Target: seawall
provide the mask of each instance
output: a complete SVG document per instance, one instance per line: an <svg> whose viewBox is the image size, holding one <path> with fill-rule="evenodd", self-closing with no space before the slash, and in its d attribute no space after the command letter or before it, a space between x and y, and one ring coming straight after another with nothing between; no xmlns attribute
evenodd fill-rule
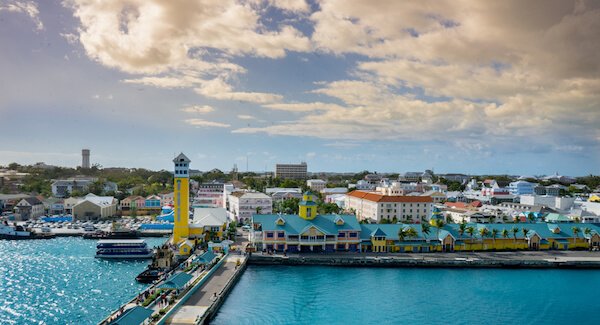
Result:
<svg viewBox="0 0 600 325"><path fill-rule="evenodd" d="M488 258L481 258L480 254L478 258L449 258L442 255L437 256L433 255L424 256L420 258L412 257L393 257L387 256L383 257L363 256L329 256L325 255L315 256L310 255L304 256L273 256L253 255L248 260L248 265L309 265L332 266L359 267L406 267L429 268L535 268L539 269L548 268L575 269L600 269L600 260L571 260L562 258L550 259L533 259L519 258L499 259L492 256Z"/></svg>

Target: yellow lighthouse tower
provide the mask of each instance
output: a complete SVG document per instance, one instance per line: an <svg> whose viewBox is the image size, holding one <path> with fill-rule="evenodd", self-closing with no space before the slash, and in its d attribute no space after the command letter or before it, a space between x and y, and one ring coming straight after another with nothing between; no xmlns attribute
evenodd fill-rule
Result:
<svg viewBox="0 0 600 325"><path fill-rule="evenodd" d="M309 220L314 220L317 215L317 204L318 203L314 202L313 195L311 192L308 191L303 194L303 199L299 204L299 215L302 219Z"/></svg>
<svg viewBox="0 0 600 325"><path fill-rule="evenodd" d="M181 153L173 160L174 164L174 218L173 241L174 243L178 243L182 240L188 239L189 235L189 164L191 160Z"/></svg>

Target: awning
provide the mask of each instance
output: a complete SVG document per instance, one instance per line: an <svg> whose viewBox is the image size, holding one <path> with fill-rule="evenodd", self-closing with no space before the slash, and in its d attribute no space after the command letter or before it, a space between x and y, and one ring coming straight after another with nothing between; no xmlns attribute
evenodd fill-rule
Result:
<svg viewBox="0 0 600 325"><path fill-rule="evenodd" d="M184 287L192 278L192 276L191 275L184 272L179 273L172 276L159 286L159 288L168 289L180 289Z"/></svg>
<svg viewBox="0 0 600 325"><path fill-rule="evenodd" d="M154 311L140 306L136 306L126 311L114 321L109 324L111 325L137 325L141 324L152 315Z"/></svg>

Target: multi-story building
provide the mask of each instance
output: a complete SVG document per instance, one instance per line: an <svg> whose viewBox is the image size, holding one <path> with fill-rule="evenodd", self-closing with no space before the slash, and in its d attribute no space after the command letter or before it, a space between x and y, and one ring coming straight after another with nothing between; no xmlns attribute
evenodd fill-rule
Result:
<svg viewBox="0 0 600 325"><path fill-rule="evenodd" d="M203 183L198 185L197 193L194 199L193 203L193 207L215 208L224 206L223 199L224 201L224 183Z"/></svg>
<svg viewBox="0 0 600 325"><path fill-rule="evenodd" d="M306 162L302 162L299 164L276 164L275 173L275 177L285 179L287 178L292 179L307 179L307 166Z"/></svg>
<svg viewBox="0 0 600 325"><path fill-rule="evenodd" d="M398 178L399 181L404 182L418 182L420 181L423 174L422 172L404 172L406 173L401 173Z"/></svg>
<svg viewBox="0 0 600 325"><path fill-rule="evenodd" d="M431 217L433 206L433 201L431 197L425 196L391 196L370 192L355 190L346 195L345 209L355 210L358 220L366 220L370 222L380 222L384 219L391 221L396 220L400 222L413 222L428 221Z"/></svg>
<svg viewBox="0 0 600 325"><path fill-rule="evenodd" d="M358 251L360 246L360 233L361 227L354 215L317 215L317 205L309 191L303 194L303 201L299 202L299 215L285 215L269 214L261 215L253 214L252 219L252 230L250 236L251 243L259 250L276 251L285 251L290 253L305 252Z"/></svg>
<svg viewBox="0 0 600 325"><path fill-rule="evenodd" d="M55 180L51 185L53 196L58 197L64 197L68 196L75 191L80 192L87 192L89 186L97 179L91 178L68 178L70 179L59 180Z"/></svg>
<svg viewBox="0 0 600 325"><path fill-rule="evenodd" d="M515 195L519 195L533 194L535 185L536 184L525 181L521 181L511 182L508 187L510 194Z"/></svg>
<svg viewBox="0 0 600 325"><path fill-rule="evenodd" d="M250 222L253 214L272 214L272 198L263 193L257 192L251 192L237 191L231 193L229 196L229 211L236 220L242 223L246 223Z"/></svg>
<svg viewBox="0 0 600 325"><path fill-rule="evenodd" d="M325 188L327 183L326 181L319 179L311 179L307 180L307 185L310 189L314 191L319 192Z"/></svg>
<svg viewBox="0 0 600 325"><path fill-rule="evenodd" d="M575 198L569 197L565 197L533 195L522 195L520 198L520 203L527 205L537 205L544 206L555 209L563 210L567 210L571 208L575 202Z"/></svg>
<svg viewBox="0 0 600 325"><path fill-rule="evenodd" d="M22 199L16 204L15 208L15 212L19 220L27 220L40 217L44 215L45 209L44 204L38 198L34 197L31 197Z"/></svg>
<svg viewBox="0 0 600 325"><path fill-rule="evenodd" d="M160 196L156 195L151 195L147 197L146 196L144 207L150 209L157 209L161 208L161 200Z"/></svg>

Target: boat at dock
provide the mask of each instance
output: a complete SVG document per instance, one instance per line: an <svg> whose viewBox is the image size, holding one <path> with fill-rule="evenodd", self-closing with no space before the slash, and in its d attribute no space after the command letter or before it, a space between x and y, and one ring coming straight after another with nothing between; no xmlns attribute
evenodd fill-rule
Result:
<svg viewBox="0 0 600 325"><path fill-rule="evenodd" d="M109 259L148 259L152 258L154 254L152 249L149 248L144 240L140 239L108 239L104 240L99 240L97 245L96 258Z"/></svg>
<svg viewBox="0 0 600 325"><path fill-rule="evenodd" d="M0 224L0 239L18 240L37 239L50 239L55 237L56 235L48 231L44 231L40 233L34 232L30 229L20 225L9 225L6 221Z"/></svg>
<svg viewBox="0 0 600 325"><path fill-rule="evenodd" d="M152 263L142 272L136 277L136 281L143 283L152 283L160 278L164 275L169 272L179 264L175 263L174 254L172 249L166 243L161 246L156 248Z"/></svg>

